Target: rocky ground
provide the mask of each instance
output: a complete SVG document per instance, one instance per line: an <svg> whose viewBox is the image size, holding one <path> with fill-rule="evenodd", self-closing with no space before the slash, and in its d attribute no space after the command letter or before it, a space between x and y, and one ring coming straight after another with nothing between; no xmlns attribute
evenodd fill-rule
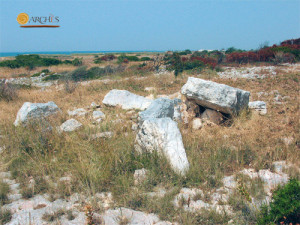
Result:
<svg viewBox="0 0 300 225"><path fill-rule="evenodd" d="M200 213L209 214L212 219L216 215L226 218L217 224L251 224L237 205L243 200L250 214L257 212L261 205L270 203L273 191L279 186L287 183L290 177L299 176L299 166L296 161L299 157L299 138L294 117L298 111L291 106L297 103L298 93L288 88L286 79L291 83L300 75L299 64L277 66L242 68L225 68L214 81L203 80L198 76L190 77L184 76L179 80L171 81L168 74L152 75L148 77L132 77L119 80L109 79L85 82L81 84L82 89L73 100L62 100L53 94L63 90L63 85L55 82L42 83L41 78L28 78L30 83L43 89L33 91L45 95L40 102L40 97L24 97L26 104L20 100L18 112L7 105L3 112L8 119L1 132L3 142L0 153L4 158L0 180L9 186L8 197L1 209L11 211L11 219L4 224L172 224L212 224L208 222L200 222ZM62 142L72 143L72 140L81 139L69 148L87 150L86 154L93 154L85 144L96 142L98 147L111 151L109 144L115 147L120 139L127 140L138 158L145 154L152 154L156 152L165 159L165 166L158 169L162 169L160 180L156 180L154 172L158 170L149 166L141 159L137 169L132 170L122 178L131 182L126 190L132 199L127 199L116 191L113 184L101 192L92 189L90 184L77 178L93 169L93 157L79 165L86 169L76 174L76 166L70 168L54 180L53 167L64 164L56 164L66 153L62 152L59 157L55 155L60 147L46 157L32 154L25 149L33 161L40 160L42 167L27 167L32 168L41 168L45 174L43 178L54 191L63 186L68 193L62 196L48 189L32 195L26 195L25 189L35 193L34 189L40 186L36 171L24 178L15 177L16 169L8 166L14 159L14 142L6 137L14 133L18 139L18 132L24 132L34 122L36 127L42 127L41 133L55 132L55 138L65 138ZM87 99L80 100L85 90L101 93L97 101L87 103ZM275 87L265 89L256 87L263 79L276 83ZM148 203L168 201L168 205L158 209ZM231 152L237 152L234 159L224 155L228 145ZM16 78L7 82L26 84L23 78ZM244 143L255 146L253 151L246 152ZM80 182L86 183L80 191L72 189ZM250 138L255 132L253 125L263 124L255 136ZM214 158L226 157L225 165ZM206 166L209 170L203 181L200 174L206 172ZM215 152L208 156L204 149L211 149ZM106 160L95 163L101 169ZM273 126L269 124L275 116L277 124ZM123 158L122 154L113 165L117 165ZM62 144L56 139L50 145ZM124 180L118 191L127 185ZM248 83L243 78L254 80ZM204 168L197 165L203 162ZM293 78L287 78L290 72ZM123 90L130 86L130 91ZM247 194L240 194L243 189ZM232 78L238 80L230 83ZM62 101L71 102L64 105ZM116 179L110 176L107 180ZM214 216L206 212L214 212ZM55 121L47 119L53 117ZM8 134L2 131L13 132ZM271 82L263 85L269 86ZM220 155L216 149L220 149ZM126 146L123 141L121 145ZM81 165L91 163L87 166Z"/></svg>

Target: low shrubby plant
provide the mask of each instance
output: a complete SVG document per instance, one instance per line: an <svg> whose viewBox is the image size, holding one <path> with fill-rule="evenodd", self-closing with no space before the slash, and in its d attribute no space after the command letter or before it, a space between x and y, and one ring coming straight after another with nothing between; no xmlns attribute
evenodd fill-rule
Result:
<svg viewBox="0 0 300 225"><path fill-rule="evenodd" d="M0 82L0 101L3 100L8 102L13 100L17 98L18 97L17 86L9 83L5 83L5 79L4 81Z"/></svg>
<svg viewBox="0 0 300 225"><path fill-rule="evenodd" d="M12 214L10 210L4 209L0 206L0 223L1 225L4 224L8 223L11 219L12 218Z"/></svg>
<svg viewBox="0 0 300 225"><path fill-rule="evenodd" d="M278 188L273 194L272 200L269 206L264 206L262 207L260 216L258 220L258 225L269 224L295 224L299 223L300 213L300 181L295 179L291 179L287 184L283 186Z"/></svg>

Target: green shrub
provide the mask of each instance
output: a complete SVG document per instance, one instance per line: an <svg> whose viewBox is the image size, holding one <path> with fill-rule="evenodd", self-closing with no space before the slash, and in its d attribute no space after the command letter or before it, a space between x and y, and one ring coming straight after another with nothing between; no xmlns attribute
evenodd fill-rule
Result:
<svg viewBox="0 0 300 225"><path fill-rule="evenodd" d="M136 56L126 56L125 54L121 54L118 58L118 62L121 63L125 61L139 61L139 58Z"/></svg>
<svg viewBox="0 0 300 225"><path fill-rule="evenodd" d="M45 69L40 72L43 73L49 74L51 72L47 69Z"/></svg>
<svg viewBox="0 0 300 225"><path fill-rule="evenodd" d="M57 59L51 58L40 57L40 56L35 54L32 54L28 55L20 55L16 56L14 60L7 60L0 62L0 67L18 68L23 67L27 67L28 69L32 69L36 67L45 66L57 65L63 63L62 61Z"/></svg>
<svg viewBox="0 0 300 225"><path fill-rule="evenodd" d="M273 194L272 201L269 206L263 206L261 210L261 214L258 220L258 224L272 224L276 223L277 224L281 223L286 224L291 224L289 223L295 224L299 222L300 214L300 182L295 179L291 179L286 185L278 188Z"/></svg>
<svg viewBox="0 0 300 225"><path fill-rule="evenodd" d="M152 59L149 57L142 57L141 56L140 61L150 61Z"/></svg>
<svg viewBox="0 0 300 225"><path fill-rule="evenodd" d="M73 65L76 66L81 66L83 63L81 58L79 59L80 58L75 58L72 62Z"/></svg>
<svg viewBox="0 0 300 225"><path fill-rule="evenodd" d="M47 76L42 79L44 81L48 81L57 80L62 76L58 74L52 74L48 76Z"/></svg>

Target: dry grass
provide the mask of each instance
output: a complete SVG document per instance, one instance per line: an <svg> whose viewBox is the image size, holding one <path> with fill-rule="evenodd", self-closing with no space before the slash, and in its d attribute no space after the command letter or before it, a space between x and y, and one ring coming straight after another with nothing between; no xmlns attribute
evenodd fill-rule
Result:
<svg viewBox="0 0 300 225"><path fill-rule="evenodd" d="M35 178L48 175L53 183L66 174L71 174L73 184L69 187L56 187L49 185L47 192L69 195L75 192L84 192L91 195L100 191L112 191L116 200L116 205L130 207L160 214L161 218L180 221L184 224L195 224L209 219L199 215L191 217L189 213L174 210L170 201L182 186L199 187L206 191L220 186L221 177L229 175L246 167L253 167L257 169L270 168L272 161L286 160L299 166L300 159L299 150L300 135L299 130L299 73L287 74L283 73L275 77L261 80L223 79L213 76L211 80L247 90L251 92L251 100L262 100L266 102L268 107L268 115L260 116L254 113L245 112L233 120L231 126L207 126L197 132L180 125L184 143L191 166L186 178L181 178L174 174L165 161L154 155L148 155L141 157L135 154L134 145L135 133L130 129L131 124L124 110L102 106L102 110L106 115L104 122L98 126L92 125L90 117L77 119L84 124L84 129L74 133L60 135L54 130L48 134L38 133L37 128L17 129L12 126L16 116L17 112L24 102L43 102L54 101L61 109L63 113L52 121L54 126L58 125L68 119L67 110L75 108L88 107L92 101L100 104L106 93L112 89L123 89L145 96L150 94L143 89L147 87L157 87L153 95L164 94L171 94L178 92L189 76L184 74L176 78L171 74L158 76L149 75L142 79L135 79L131 74L124 75L130 78L122 81L118 75L112 77L117 80L107 83L92 80L88 86L79 85L71 95L62 90L58 90L54 87L43 91L37 89L19 90L19 98L10 103L0 101L1 134L6 136L3 141L8 150L3 155L3 162L0 169L11 169L15 177L24 182L31 176ZM150 170L150 178L145 184L144 190L152 190L155 186L160 185L168 189L176 187L175 192L159 201L149 201L140 194L132 195L133 175L135 169L139 169L144 167ZM274 104L272 94L258 98L257 93L263 91L269 93L273 90L278 90L282 96L291 96L280 105ZM112 131L116 134L112 139L90 140L90 135L101 131ZM292 143L288 146L281 140L285 137L293 137ZM120 118L126 122L121 125L110 122ZM210 212L215 221L222 221L219 215Z"/></svg>

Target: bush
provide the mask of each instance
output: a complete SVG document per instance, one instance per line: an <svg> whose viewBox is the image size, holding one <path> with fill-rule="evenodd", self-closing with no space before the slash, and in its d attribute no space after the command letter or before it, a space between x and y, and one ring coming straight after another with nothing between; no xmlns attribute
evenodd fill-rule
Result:
<svg viewBox="0 0 300 225"><path fill-rule="evenodd" d="M121 54L118 58L118 61L119 63L133 61L139 61L139 58L136 56L126 56L125 54Z"/></svg>
<svg viewBox="0 0 300 225"><path fill-rule="evenodd" d="M142 57L141 56L140 61L150 61L152 59L149 57Z"/></svg>
<svg viewBox="0 0 300 225"><path fill-rule="evenodd" d="M83 63L81 58L79 59L80 58L75 58L72 62L73 65L76 66L81 66Z"/></svg>
<svg viewBox="0 0 300 225"><path fill-rule="evenodd" d="M116 57L112 54L107 54L103 56L100 58L100 59L104 61L111 61L115 59Z"/></svg>
<svg viewBox="0 0 300 225"><path fill-rule="evenodd" d="M274 222L278 224L294 224L299 223L300 213L300 182L295 179L291 179L286 185L277 189L273 194L273 200L269 206L262 206L261 214L258 220L258 224L274 224Z"/></svg>
<svg viewBox="0 0 300 225"><path fill-rule="evenodd" d="M0 100L4 100L8 102L13 100L17 98L18 94L17 95L17 90L16 86L12 85L13 84L5 83L4 81L0 83Z"/></svg>
<svg viewBox="0 0 300 225"><path fill-rule="evenodd" d="M74 81L78 81L83 80L87 78L87 69L86 71L87 67L86 66L82 66L72 71L67 74L66 79L69 79Z"/></svg>
<svg viewBox="0 0 300 225"><path fill-rule="evenodd" d="M52 74L48 76L47 76L42 79L44 81L48 81L57 80L62 76L57 74Z"/></svg>
<svg viewBox="0 0 300 225"><path fill-rule="evenodd" d="M36 67L46 66L57 65L63 63L62 61L57 59L51 58L43 58L38 55L34 54L29 54L31 55L20 55L16 56L14 60L7 60L0 62L0 67L18 68L22 67L26 67L30 69L32 69Z"/></svg>

